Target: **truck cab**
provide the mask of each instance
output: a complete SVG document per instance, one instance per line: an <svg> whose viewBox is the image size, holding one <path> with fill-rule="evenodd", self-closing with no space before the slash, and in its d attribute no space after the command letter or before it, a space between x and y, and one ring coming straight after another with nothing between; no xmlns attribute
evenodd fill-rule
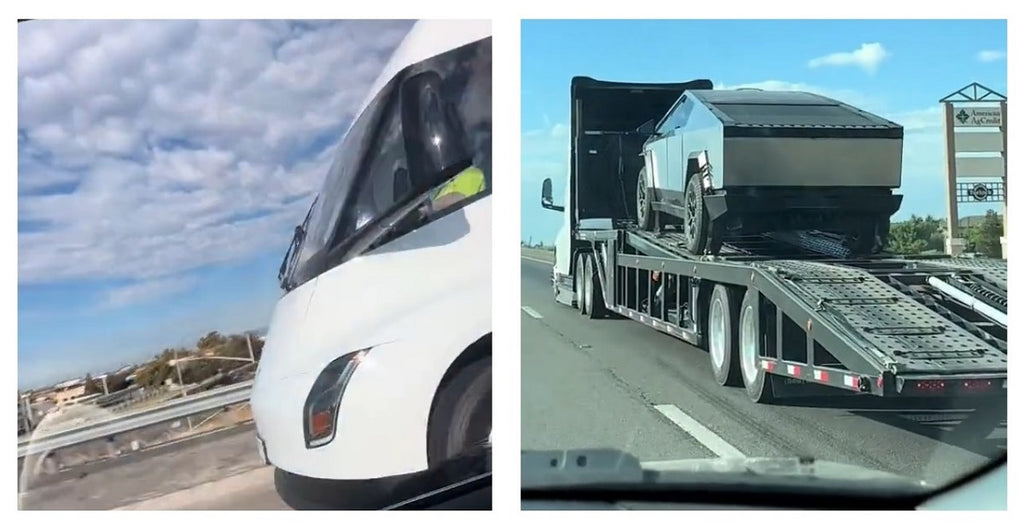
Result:
<svg viewBox="0 0 1024 525"><path fill-rule="evenodd" d="M489 455L491 374L491 35L488 21L419 21L397 48L338 147L335 160L285 256L278 276L284 293L274 309L251 397L259 449L266 462L277 467L277 489L286 502L297 508L375 508L374 502L418 494L396 494L397 488L463 459Z"/></svg>
<svg viewBox="0 0 1024 525"><path fill-rule="evenodd" d="M563 213L563 224L556 239L556 263L553 270L555 284L570 279L577 262L578 251L588 245L577 238L580 231L610 229L628 223L636 223L636 181L645 164L641 154L644 143L654 131L654 126L687 89L710 89L714 86L708 79L679 83L641 83L604 81L582 76L572 78L570 88L571 110L569 165L566 176L564 205L553 203L551 179L546 180L542 192L542 207ZM580 177L586 177L586 184L579 184Z"/></svg>

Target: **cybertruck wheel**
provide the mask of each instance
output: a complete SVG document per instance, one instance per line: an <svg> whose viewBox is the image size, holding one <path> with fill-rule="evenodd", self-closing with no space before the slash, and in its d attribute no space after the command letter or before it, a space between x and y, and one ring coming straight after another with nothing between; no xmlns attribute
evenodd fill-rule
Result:
<svg viewBox="0 0 1024 525"><path fill-rule="evenodd" d="M652 194L651 189L647 186L646 171L643 167L639 173L637 180L636 198L637 216L638 227L643 230L652 230L654 227L654 211L651 204L651 198Z"/></svg>
<svg viewBox="0 0 1024 525"><path fill-rule="evenodd" d="M865 220L866 225L857 229L848 237L847 245L850 251L850 255L857 256L873 255L881 253L885 249L888 242L890 223L889 218L878 220Z"/></svg>
<svg viewBox="0 0 1024 525"><path fill-rule="evenodd" d="M697 255L705 254L717 255L721 247L722 241L722 232L720 227L711 222L703 200L703 193L699 176L693 174L688 181L684 195L684 206L685 214L683 218L683 231L686 242L686 249L691 253Z"/></svg>
<svg viewBox="0 0 1024 525"><path fill-rule="evenodd" d="M471 363L455 372L438 393L430 417L427 434L427 444L428 460L431 468L447 460L487 446L491 430L491 407L492 383L491 358L488 356Z"/></svg>

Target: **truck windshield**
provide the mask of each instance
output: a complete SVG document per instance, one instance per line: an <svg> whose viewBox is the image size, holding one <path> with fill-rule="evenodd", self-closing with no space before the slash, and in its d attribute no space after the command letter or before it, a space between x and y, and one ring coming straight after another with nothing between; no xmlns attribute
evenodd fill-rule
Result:
<svg viewBox="0 0 1024 525"><path fill-rule="evenodd" d="M423 194L423 188L416 189L416 165L410 166L406 149L408 131L404 121L408 116L402 110L403 84L409 79L425 73L439 79L437 89L442 102L450 111L444 116L458 121L460 149L466 152L466 162L483 171L488 194L490 186L490 124L491 42L488 38L422 61L398 72L372 100L348 131L327 174L321 190L309 213L308 228L298 245L294 264L285 277L282 285L286 290L300 285L340 262L337 251L371 230L372 224L400 209L405 209L410 202ZM391 226L387 239L397 238L407 230L397 231ZM387 241L378 240L370 246L378 246Z"/></svg>

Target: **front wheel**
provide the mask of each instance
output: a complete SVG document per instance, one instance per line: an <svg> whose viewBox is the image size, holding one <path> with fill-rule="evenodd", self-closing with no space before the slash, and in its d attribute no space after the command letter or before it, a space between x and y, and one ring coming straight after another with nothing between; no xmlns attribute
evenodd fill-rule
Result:
<svg viewBox="0 0 1024 525"><path fill-rule="evenodd" d="M491 431L491 408L492 386L491 357L487 356L471 363L455 372L439 391L429 421L427 435L428 461L432 467L452 458L464 455L468 452L488 445Z"/></svg>
<svg viewBox="0 0 1024 525"><path fill-rule="evenodd" d="M651 230L654 226L654 222L652 218L654 213L651 201L651 191L647 184L646 173L645 168L641 168L637 180L636 196L637 220L639 228L643 230Z"/></svg>

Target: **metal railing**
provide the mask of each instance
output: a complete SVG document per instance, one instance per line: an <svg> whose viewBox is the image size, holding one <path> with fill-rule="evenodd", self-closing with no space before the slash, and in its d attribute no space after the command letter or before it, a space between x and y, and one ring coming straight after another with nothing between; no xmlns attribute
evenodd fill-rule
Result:
<svg viewBox="0 0 1024 525"><path fill-rule="evenodd" d="M173 400L157 406L125 414L111 413L110 417L91 421L76 427L41 433L37 431L19 439L18 457L50 451L157 424L248 401L253 382L252 380Z"/></svg>

